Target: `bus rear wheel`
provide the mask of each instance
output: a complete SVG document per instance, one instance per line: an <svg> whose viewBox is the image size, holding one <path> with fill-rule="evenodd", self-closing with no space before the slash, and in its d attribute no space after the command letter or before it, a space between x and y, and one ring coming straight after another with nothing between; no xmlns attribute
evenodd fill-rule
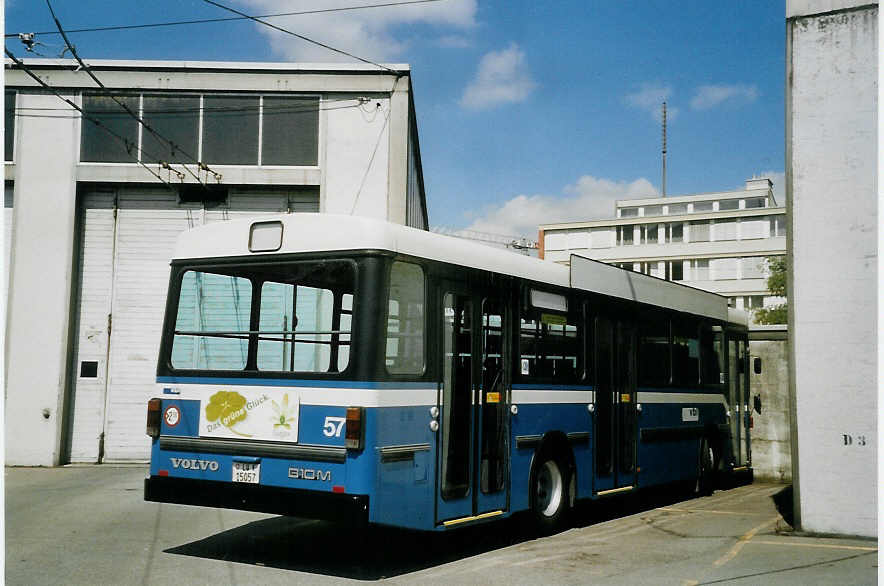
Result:
<svg viewBox="0 0 884 586"><path fill-rule="evenodd" d="M715 452L710 441L707 437L702 437L699 443L699 447L697 471L697 477L695 485L694 492L697 496L702 496L712 494L714 487L716 464Z"/></svg>
<svg viewBox="0 0 884 586"><path fill-rule="evenodd" d="M548 453L540 453L531 481L531 500L533 516L538 529L543 533L550 533L562 527L572 506L574 487L570 477L569 468L559 459Z"/></svg>

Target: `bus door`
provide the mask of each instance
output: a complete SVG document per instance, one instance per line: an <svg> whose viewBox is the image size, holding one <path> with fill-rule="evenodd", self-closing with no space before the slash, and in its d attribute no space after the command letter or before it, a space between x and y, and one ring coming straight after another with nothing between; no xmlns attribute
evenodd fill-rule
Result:
<svg viewBox="0 0 884 586"><path fill-rule="evenodd" d="M749 449L748 440L749 426L748 345L745 336L730 331L728 337L728 402L731 413L730 423L731 433L731 445L735 469L749 465Z"/></svg>
<svg viewBox="0 0 884 586"><path fill-rule="evenodd" d="M438 407L440 416L438 462L437 522L452 523L482 514L506 510L507 504L508 449L507 444L509 419L507 415L509 371L506 367L506 305L502 298L448 287L442 290L442 348L443 358L442 386Z"/></svg>
<svg viewBox="0 0 884 586"><path fill-rule="evenodd" d="M599 495L610 494L630 489L635 486L636 468L636 334L633 324L602 317L596 319L596 363L597 383L595 393L594 429L595 493Z"/></svg>

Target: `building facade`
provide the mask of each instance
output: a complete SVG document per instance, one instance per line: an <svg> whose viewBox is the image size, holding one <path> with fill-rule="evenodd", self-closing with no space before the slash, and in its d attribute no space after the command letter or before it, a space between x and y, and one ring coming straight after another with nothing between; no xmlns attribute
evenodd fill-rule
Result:
<svg viewBox="0 0 884 586"><path fill-rule="evenodd" d="M6 308L6 462L13 465L55 465L68 462L138 461L147 459L149 443L144 431L146 401L152 396L171 254L178 234L192 226L237 217L284 213L317 212L361 215L428 229L416 122L408 67L322 64L214 63L93 61L88 65L106 88L102 89L72 60L27 60L22 67L7 60L5 98L5 268L3 272Z"/></svg>
<svg viewBox="0 0 884 586"><path fill-rule="evenodd" d="M803 531L871 536L877 535L878 467L879 378L878 345L881 339L881 293L878 287L880 219L878 215L880 144L878 133L879 25L878 2L870 0L786 0L786 181L790 227L788 236L789 274L789 328L791 335L792 452L796 522Z"/></svg>
<svg viewBox="0 0 884 586"><path fill-rule="evenodd" d="M785 208L777 206L769 178L747 180L744 190L704 194L616 201L615 219L541 225L539 236L542 258L568 264L573 253L667 280L674 281L729 297L734 308L751 310L783 303L782 298L772 296L767 289L767 257L784 256L786 248L786 225Z"/></svg>

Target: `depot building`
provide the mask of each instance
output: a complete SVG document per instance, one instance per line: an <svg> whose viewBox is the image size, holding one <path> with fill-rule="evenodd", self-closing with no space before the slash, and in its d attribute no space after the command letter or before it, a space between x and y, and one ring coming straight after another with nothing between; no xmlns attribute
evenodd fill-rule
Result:
<svg viewBox="0 0 884 586"><path fill-rule="evenodd" d="M75 61L37 59L6 63L5 112L5 181L3 290L7 313L5 362L6 462L12 465L56 465L64 463L142 461L148 458L149 442L145 430L146 401L155 394L155 373L171 256L177 236L191 227L241 217L286 213L321 212L366 216L426 229L427 216L410 73L407 65L373 65L95 61L88 66L105 87L101 89Z"/></svg>

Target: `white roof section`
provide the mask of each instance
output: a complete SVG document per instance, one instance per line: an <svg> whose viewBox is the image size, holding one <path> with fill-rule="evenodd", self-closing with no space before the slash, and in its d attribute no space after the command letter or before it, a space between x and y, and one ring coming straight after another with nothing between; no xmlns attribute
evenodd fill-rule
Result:
<svg viewBox="0 0 884 586"><path fill-rule="evenodd" d="M173 259L191 259L231 257L271 257L283 254L318 252L340 252L358 250L380 250L505 274L564 287L571 287L629 300L661 306L727 321L729 316L726 297L625 270L573 254L570 267L465 240L363 217L329 214L296 213L277 216L217 222L185 231L178 238ZM278 221L282 227L281 246L272 252L251 252L248 246L252 225Z"/></svg>
<svg viewBox="0 0 884 586"><path fill-rule="evenodd" d="M151 69L174 70L213 70L250 72L255 71L307 72L376 73L387 74L391 71L366 63L353 63L323 62L314 63L280 62L215 61L116 60L96 59L87 59L86 63L91 68L133 70ZM62 67L76 69L80 66L75 59L29 58L21 60L29 67ZM410 72L410 65L403 63L378 63L384 67L399 72ZM13 66L13 61L7 57L6 62L7 66Z"/></svg>
<svg viewBox="0 0 884 586"><path fill-rule="evenodd" d="M370 218L344 215L297 213L273 217L219 222L195 228L181 234L178 239L174 259L189 259L232 256L262 256L323 251L381 250L506 274L568 287L568 268L559 264L468 241ZM250 253L249 238L252 224L278 220L283 226L282 244L278 251Z"/></svg>
<svg viewBox="0 0 884 586"><path fill-rule="evenodd" d="M615 267L608 264L581 256L572 254L570 258L570 285L575 288L596 292L611 296L653 305L667 307L680 311L704 316L724 321L729 321L729 315L727 298L716 294Z"/></svg>

